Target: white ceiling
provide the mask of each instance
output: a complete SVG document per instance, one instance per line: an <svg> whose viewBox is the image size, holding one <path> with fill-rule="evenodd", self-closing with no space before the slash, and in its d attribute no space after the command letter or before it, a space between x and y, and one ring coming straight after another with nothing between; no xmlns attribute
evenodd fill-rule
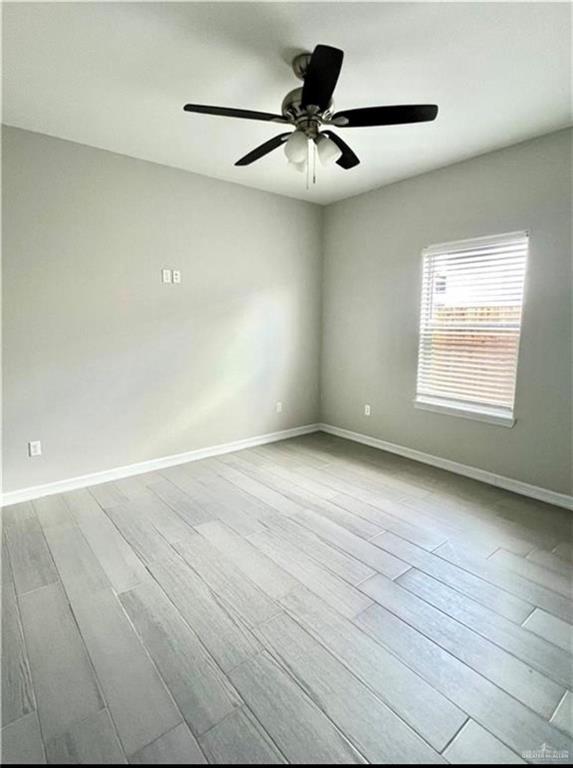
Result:
<svg viewBox="0 0 573 768"><path fill-rule="evenodd" d="M3 122L12 125L254 187L324 204L571 124L571 5L565 3L411 3L273 2L254 3L48 2L44 3L4 3L3 46L4 65ZM340 129L340 133L363 161L356 169L319 168L318 185L306 192L304 177L289 168L281 148L252 166L236 168L232 164L246 152L283 130L280 125L183 113L182 106L187 101L276 112L286 92L299 84L288 64L295 53L321 42L343 48L346 56L335 96L337 109L383 104L436 102L441 110L435 123L379 128Z"/></svg>

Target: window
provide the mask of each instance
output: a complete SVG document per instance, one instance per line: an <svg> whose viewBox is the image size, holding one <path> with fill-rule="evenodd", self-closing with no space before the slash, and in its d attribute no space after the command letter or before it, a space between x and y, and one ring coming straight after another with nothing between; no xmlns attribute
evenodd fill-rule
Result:
<svg viewBox="0 0 573 768"><path fill-rule="evenodd" d="M446 412L510 426L514 423L513 412L526 264L528 249L528 234L522 232L431 246L423 251L423 277L416 402L417 407Z"/></svg>

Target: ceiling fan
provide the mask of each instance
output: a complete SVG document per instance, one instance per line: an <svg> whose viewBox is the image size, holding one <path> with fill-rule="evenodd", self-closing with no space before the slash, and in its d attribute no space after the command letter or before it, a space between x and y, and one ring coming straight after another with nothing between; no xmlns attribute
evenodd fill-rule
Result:
<svg viewBox="0 0 573 768"><path fill-rule="evenodd" d="M303 86L290 91L283 100L280 114L194 104L186 104L183 109L189 112L265 121L293 126L295 130L277 135L251 151L237 161L236 166L250 165L283 144L288 161L299 171L307 170L307 187L312 168L313 182L316 177L316 153L323 163L336 162L342 169L351 169L361 162L352 150L331 128L345 128L392 125L431 121L436 118L438 107L433 104L366 107L335 112L332 97L340 72L344 55L342 50L326 45L317 45L312 53L302 53L295 57L292 64L295 75L303 80Z"/></svg>

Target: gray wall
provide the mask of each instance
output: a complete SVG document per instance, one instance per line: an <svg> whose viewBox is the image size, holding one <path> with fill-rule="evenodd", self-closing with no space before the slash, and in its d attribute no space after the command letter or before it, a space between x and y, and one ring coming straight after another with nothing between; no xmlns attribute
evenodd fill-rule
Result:
<svg viewBox="0 0 573 768"><path fill-rule="evenodd" d="M3 128L3 199L4 491L9 491L317 421L318 417L322 209L312 205L13 128ZM162 266L181 269L184 282L177 287L160 284ZM27 458L27 441L41 439L43 457ZM277 400L283 401L283 414L274 412Z"/></svg>
<svg viewBox="0 0 573 768"><path fill-rule="evenodd" d="M562 131L392 185L328 207L325 220L322 373L322 421L563 493L571 493L572 441L571 364L571 131ZM421 249L430 243L528 229L531 239L516 397L516 425L510 429L414 408L421 274ZM364 402L372 404L372 417L362 416Z"/></svg>
<svg viewBox="0 0 573 768"><path fill-rule="evenodd" d="M322 421L562 492L571 493L571 132L561 132L411 179L322 209L314 206L17 129L3 128L4 491L9 491L312 422L319 420L319 363L321 359ZM422 247L430 243L519 229L531 231L531 247L516 400L516 425L511 429L414 409ZM161 267L181 268L184 283L171 287L160 283ZM28 459L27 440L42 439L44 455ZM320 343L322 250L324 254L322 348ZM361 414L366 401L374 408L370 419ZM284 413L275 414L275 401L283 400Z"/></svg>

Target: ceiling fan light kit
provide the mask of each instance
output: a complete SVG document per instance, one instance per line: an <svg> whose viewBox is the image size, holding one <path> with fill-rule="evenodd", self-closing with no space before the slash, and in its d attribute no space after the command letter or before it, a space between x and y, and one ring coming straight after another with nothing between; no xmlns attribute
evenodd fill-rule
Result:
<svg viewBox="0 0 573 768"><path fill-rule="evenodd" d="M380 126L433 121L437 117L438 107L432 104L369 107L335 112L332 97L341 69L344 54L342 50L326 45L317 45L312 53L303 53L296 56L291 65L296 76L303 80L303 86L290 91L283 100L280 114L194 104L186 104L183 109L190 112L279 123L294 126L294 131L280 134L260 145L236 162L236 166L249 165L282 145L289 163L299 171L307 170L307 188L316 181L316 154L324 165L335 163L346 171L361 163L352 150L330 127L343 128Z"/></svg>
<svg viewBox="0 0 573 768"><path fill-rule="evenodd" d="M302 131L297 129L291 134L285 143L284 150L288 161L294 163L304 163L307 157L307 135Z"/></svg>
<svg viewBox="0 0 573 768"><path fill-rule="evenodd" d="M324 166L332 162L336 163L342 155L341 149L327 136L324 133L319 135L315 141L317 146L318 156Z"/></svg>

